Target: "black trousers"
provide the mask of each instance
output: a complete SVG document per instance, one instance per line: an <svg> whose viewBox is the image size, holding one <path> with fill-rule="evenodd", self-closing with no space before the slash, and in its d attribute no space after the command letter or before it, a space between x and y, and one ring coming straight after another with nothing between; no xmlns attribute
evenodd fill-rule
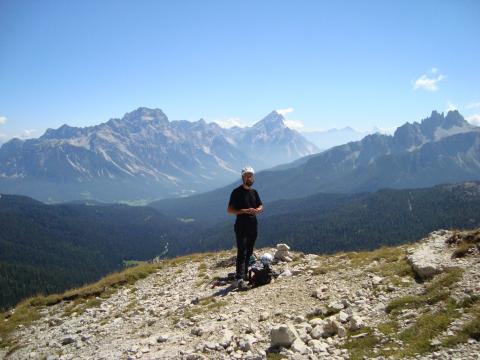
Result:
<svg viewBox="0 0 480 360"><path fill-rule="evenodd" d="M257 236L257 222L235 223L234 229L235 231L237 246L236 269L236 279L246 278L247 274L249 261L250 257L253 253L255 243Z"/></svg>

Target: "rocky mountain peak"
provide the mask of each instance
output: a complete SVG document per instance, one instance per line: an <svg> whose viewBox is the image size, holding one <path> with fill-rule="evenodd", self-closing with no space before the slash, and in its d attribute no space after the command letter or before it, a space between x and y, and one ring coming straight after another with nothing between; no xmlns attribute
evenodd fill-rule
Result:
<svg viewBox="0 0 480 360"><path fill-rule="evenodd" d="M261 120L254 124L253 127L259 129L259 128L263 128L268 131L272 131L275 129L285 129L286 127L285 122L285 118L280 113L276 111L273 111L270 113L265 117Z"/></svg>
<svg viewBox="0 0 480 360"><path fill-rule="evenodd" d="M470 126L470 125L459 112L458 110L454 110L452 111L448 111L447 115L446 115L443 127L447 129L452 127L455 126L463 127L464 126Z"/></svg>
<svg viewBox="0 0 480 360"><path fill-rule="evenodd" d="M457 110L449 111L445 117L445 115L434 110L429 117L422 119L420 123L416 122L412 123L407 123L397 128L394 134L394 142L400 147L407 149L414 149L430 141L437 141L445 137L474 130L475 126L469 124Z"/></svg>
<svg viewBox="0 0 480 360"><path fill-rule="evenodd" d="M52 129L50 128L46 130L44 134L39 138L41 139L69 139L76 136L79 136L82 131L82 128L73 127L66 124L63 124L62 126L57 129Z"/></svg>
<svg viewBox="0 0 480 360"><path fill-rule="evenodd" d="M156 108L152 109L144 107L140 107L133 111L126 113L122 119L131 122L135 122L139 123L144 122L153 122L155 121L163 123L168 123L168 119L161 109Z"/></svg>

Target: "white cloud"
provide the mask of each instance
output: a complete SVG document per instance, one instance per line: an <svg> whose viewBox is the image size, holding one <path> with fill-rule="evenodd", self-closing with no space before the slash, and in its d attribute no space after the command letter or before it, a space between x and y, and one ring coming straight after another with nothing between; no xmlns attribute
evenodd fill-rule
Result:
<svg viewBox="0 0 480 360"><path fill-rule="evenodd" d="M288 108L275 110L277 111L276 112L283 116L284 116L289 113L293 112L295 110L291 107Z"/></svg>
<svg viewBox="0 0 480 360"><path fill-rule="evenodd" d="M473 114L469 116L466 117L466 120L472 124L478 126L480 126L480 113L476 113L478 114Z"/></svg>
<svg viewBox="0 0 480 360"><path fill-rule="evenodd" d="M25 139L33 137L34 135L37 131L36 129L25 129L27 130L23 130L23 131L18 137L21 139Z"/></svg>
<svg viewBox="0 0 480 360"><path fill-rule="evenodd" d="M414 89L417 90L419 89L429 91L437 91L438 89L438 84L441 80L446 79L444 75L440 74L436 77L430 77L426 74L424 74L414 82Z"/></svg>
<svg viewBox="0 0 480 360"><path fill-rule="evenodd" d="M0 116L0 125L2 125L6 123L7 119L5 116Z"/></svg>
<svg viewBox="0 0 480 360"><path fill-rule="evenodd" d="M236 117L231 117L233 118L221 119L216 119L211 122L213 122L217 123L220 127L225 128L230 128L235 126L242 127L248 127L249 125L243 122L240 118Z"/></svg>
<svg viewBox="0 0 480 360"><path fill-rule="evenodd" d="M301 121L295 120L284 120L285 125L290 128L294 130L301 131L303 131L304 127L305 127L303 123Z"/></svg>
<svg viewBox="0 0 480 360"><path fill-rule="evenodd" d="M447 107L446 112L457 110L458 110L458 109L457 105L449 101L447 101Z"/></svg>

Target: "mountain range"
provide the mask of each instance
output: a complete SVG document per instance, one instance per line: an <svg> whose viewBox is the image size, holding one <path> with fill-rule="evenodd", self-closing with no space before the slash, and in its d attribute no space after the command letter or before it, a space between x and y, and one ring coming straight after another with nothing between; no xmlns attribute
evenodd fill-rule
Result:
<svg viewBox="0 0 480 360"><path fill-rule="evenodd" d="M424 119L419 123L407 123L396 129L393 136L378 133L366 136L361 140L334 147L320 153L301 158L289 164L285 164L257 173L255 185L263 201L269 202L281 199L299 198L318 193L353 193L373 191L384 188L416 188L433 186L437 184L476 180L480 180L480 128L472 125L466 121L458 111L450 111L446 115L433 111L430 117ZM213 222L226 217L225 206L231 191L236 183L216 190L180 199L167 199L152 203L153 206L172 216L193 218L203 221Z"/></svg>
<svg viewBox="0 0 480 360"><path fill-rule="evenodd" d="M57 129L48 129L40 138L27 140L13 139L0 147L0 192L27 195L43 201L55 202L82 199L93 199L109 202L141 200L183 195L209 190L228 183L238 177L239 169L246 165L252 165L259 169L266 168L296 159L317 152L317 148L296 131L286 126L282 115L274 111L251 127L223 129L215 123L206 123L203 119L193 122L183 120L170 121L160 109L149 109L143 107L126 114L122 119L113 119L99 125L81 128L64 125Z"/></svg>

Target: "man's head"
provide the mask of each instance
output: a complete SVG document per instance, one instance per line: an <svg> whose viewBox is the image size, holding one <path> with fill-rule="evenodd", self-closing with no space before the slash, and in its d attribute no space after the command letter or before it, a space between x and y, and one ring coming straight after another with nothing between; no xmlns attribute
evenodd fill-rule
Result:
<svg viewBox="0 0 480 360"><path fill-rule="evenodd" d="M243 184L249 187L253 185L254 181L254 170L252 167L248 166L244 168L243 168L241 172L241 173Z"/></svg>

